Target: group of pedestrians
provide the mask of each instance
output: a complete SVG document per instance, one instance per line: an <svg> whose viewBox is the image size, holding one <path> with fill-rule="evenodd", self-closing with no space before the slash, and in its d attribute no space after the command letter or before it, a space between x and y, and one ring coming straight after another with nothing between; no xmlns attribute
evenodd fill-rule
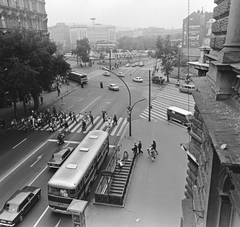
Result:
<svg viewBox="0 0 240 227"><path fill-rule="evenodd" d="M147 150L148 154L148 158L153 157L154 157L154 161L156 156L155 155L155 154L158 155L158 152L156 148L156 143L154 139L152 143ZM135 142L132 149L134 156L135 159L137 155L142 154L143 154L142 147L142 142L139 140L138 144Z"/></svg>
<svg viewBox="0 0 240 227"><path fill-rule="evenodd" d="M108 115L106 111L102 111L102 116L103 122L107 125L105 126L109 129L113 126L117 125L118 123L117 115L115 114L114 113L113 118L109 117L108 116Z"/></svg>

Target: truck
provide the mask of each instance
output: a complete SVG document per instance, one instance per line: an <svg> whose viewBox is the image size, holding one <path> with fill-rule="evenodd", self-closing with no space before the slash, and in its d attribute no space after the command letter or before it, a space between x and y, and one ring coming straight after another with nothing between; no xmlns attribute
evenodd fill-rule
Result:
<svg viewBox="0 0 240 227"><path fill-rule="evenodd" d="M161 84L163 84L165 80L166 79L164 79L160 76L161 77L157 76L153 76L152 79L152 83Z"/></svg>

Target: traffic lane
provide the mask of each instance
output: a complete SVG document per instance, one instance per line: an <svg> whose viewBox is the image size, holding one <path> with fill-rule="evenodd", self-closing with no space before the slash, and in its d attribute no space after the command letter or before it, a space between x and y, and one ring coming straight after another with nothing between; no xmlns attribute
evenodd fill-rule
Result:
<svg viewBox="0 0 240 227"><path fill-rule="evenodd" d="M33 155L33 151L37 149L40 146L46 141L46 133L34 131L29 134L25 132L22 131L18 133L27 134L30 136L27 138L22 138L21 142L16 136L13 138L8 138L15 142L11 145L14 146L7 151L5 156L1 158L0 166L1 164L1 174L0 181L1 185L4 181L7 175L10 175L17 170L17 169L21 164L22 163L32 155Z"/></svg>
<svg viewBox="0 0 240 227"><path fill-rule="evenodd" d="M67 215L55 213L50 210L51 209L47 207L48 203L48 201L47 200L47 204L44 210L40 216L38 215L39 218L37 220L35 217L35 223L31 222L32 225L28 225L30 226L37 227L56 226L61 227L70 226L72 222L71 215ZM96 180L93 185L92 189L87 199L87 202L88 200L90 205L94 199L95 194L95 190L101 177L101 174L99 174ZM104 170L106 167L109 161L114 150L115 149L111 148L110 149L109 153L107 157L104 161L103 165L100 170ZM40 184L43 184L44 180L41 179L45 176L42 175L38 180L39 182L41 181L42 183ZM44 207L41 207L41 209L42 211ZM47 189L46 192L47 194Z"/></svg>

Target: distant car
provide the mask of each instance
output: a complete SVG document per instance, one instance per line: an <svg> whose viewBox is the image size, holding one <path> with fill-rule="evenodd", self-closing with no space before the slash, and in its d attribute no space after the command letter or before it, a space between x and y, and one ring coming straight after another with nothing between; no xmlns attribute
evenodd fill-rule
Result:
<svg viewBox="0 0 240 227"><path fill-rule="evenodd" d="M134 80L132 81L137 82L143 82L143 79L140 77L136 77L132 79Z"/></svg>
<svg viewBox="0 0 240 227"><path fill-rule="evenodd" d="M117 73L118 77L124 77L124 74L121 72L119 72Z"/></svg>
<svg viewBox="0 0 240 227"><path fill-rule="evenodd" d="M119 86L118 86L115 84L109 84L108 86L109 90L118 91L119 91Z"/></svg>
<svg viewBox="0 0 240 227"><path fill-rule="evenodd" d="M35 203L40 199L41 195L41 188L36 187L32 186L25 186L22 190L18 190L8 199L4 205L3 209L0 212L0 225L7 226L14 226L18 223L21 222L26 214Z"/></svg>
<svg viewBox="0 0 240 227"><path fill-rule="evenodd" d="M64 148L58 148L53 154L51 158L48 162L48 166L51 168L59 168L63 163L70 155L73 152L74 148L70 147L66 147Z"/></svg>
<svg viewBox="0 0 240 227"><path fill-rule="evenodd" d="M144 63L143 62L139 62L139 66L142 67L144 66Z"/></svg>
<svg viewBox="0 0 240 227"><path fill-rule="evenodd" d="M132 65L132 67L136 67L137 66L134 62Z"/></svg>
<svg viewBox="0 0 240 227"><path fill-rule="evenodd" d="M124 66L129 67L130 67L130 64L128 63Z"/></svg>
<svg viewBox="0 0 240 227"><path fill-rule="evenodd" d="M105 76L110 76L110 72L106 71L102 74Z"/></svg>

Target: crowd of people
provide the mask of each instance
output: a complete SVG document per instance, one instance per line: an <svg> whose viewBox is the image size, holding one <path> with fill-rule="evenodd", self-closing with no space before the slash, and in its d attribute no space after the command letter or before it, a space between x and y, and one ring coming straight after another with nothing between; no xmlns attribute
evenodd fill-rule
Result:
<svg viewBox="0 0 240 227"><path fill-rule="evenodd" d="M76 114L75 112L71 111L68 113L60 107L59 108L58 112L54 104L51 112L48 108L44 112L34 111L32 109L30 116L26 118L22 118L20 123L19 124L15 118L14 117L11 121L11 128L14 130L23 129L28 132L36 128L42 128L48 125L49 131L52 132L56 131L59 128L64 128L65 133L66 132L70 132L69 127L69 119L72 123L76 122L77 123L81 123L82 131L86 131L87 123L90 122L93 126L94 122L94 118L91 111L88 112L90 113L85 112L84 114L80 113ZM117 125L117 117L115 113L112 120L110 116L109 118L106 111L102 111L103 113L104 122L107 124L107 127L112 127L113 125Z"/></svg>

